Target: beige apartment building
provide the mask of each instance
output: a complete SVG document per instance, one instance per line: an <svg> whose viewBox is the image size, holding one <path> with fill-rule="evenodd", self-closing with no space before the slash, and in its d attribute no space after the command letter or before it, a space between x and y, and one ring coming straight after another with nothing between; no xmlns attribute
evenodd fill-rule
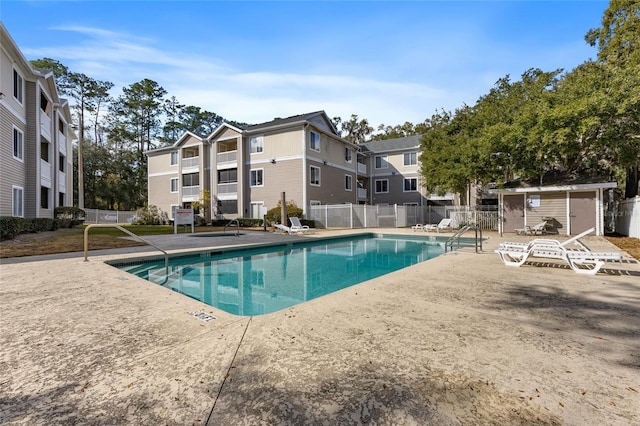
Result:
<svg viewBox="0 0 640 426"><path fill-rule="evenodd" d="M309 206L332 204L384 204L425 205L428 200L420 183L419 136L355 145L341 137L324 110L250 126L240 129L225 123L207 137L200 137L187 131L175 144L148 152L148 202L171 215L174 207L188 207L195 201L201 200L205 189L211 196L211 204L206 214L212 218L261 217L262 208L270 209L277 206L284 191L286 201L292 201L306 212ZM443 197L445 204L454 198Z"/></svg>
<svg viewBox="0 0 640 426"><path fill-rule="evenodd" d="M73 205L73 160L72 141L74 133L70 126L71 116L68 101L59 97L53 73L33 67L26 59L1 22L0 25L0 216L39 218L53 218L55 207Z"/></svg>

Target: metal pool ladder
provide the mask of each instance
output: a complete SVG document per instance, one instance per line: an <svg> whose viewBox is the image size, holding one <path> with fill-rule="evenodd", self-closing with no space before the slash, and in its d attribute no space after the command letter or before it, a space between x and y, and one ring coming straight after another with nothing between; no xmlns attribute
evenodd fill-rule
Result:
<svg viewBox="0 0 640 426"><path fill-rule="evenodd" d="M168 256L167 252L154 244L144 239L119 225L115 224L90 224L85 227L84 233L84 261L88 261L88 237L89 229L93 227L111 227L116 228L122 231L136 239L155 248L163 253L164 257L165 265L165 275L168 276Z"/></svg>
<svg viewBox="0 0 640 426"><path fill-rule="evenodd" d="M453 246L454 242L458 242L458 248L460 245L460 239L464 233L471 229L475 229L475 250L478 254L478 249L482 252L482 230L480 226L476 224L473 225L467 225L459 230L446 241L445 246L445 253L449 250L453 250Z"/></svg>
<svg viewBox="0 0 640 426"><path fill-rule="evenodd" d="M236 236L239 236L240 225L238 219L232 219L225 225L223 229L223 233L226 233L226 228L235 222L237 231L236 232Z"/></svg>

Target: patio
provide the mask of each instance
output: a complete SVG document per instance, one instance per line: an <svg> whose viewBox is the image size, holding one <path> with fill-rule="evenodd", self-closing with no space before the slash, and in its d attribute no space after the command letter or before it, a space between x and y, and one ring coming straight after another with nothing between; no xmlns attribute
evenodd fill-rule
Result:
<svg viewBox="0 0 640 426"><path fill-rule="evenodd" d="M2 318L0 364L1 373L0 423L19 424L271 424L530 424L619 425L640 424L640 264L634 261L606 265L599 275L586 276L546 264L505 267L493 251L504 239L526 241L529 237L502 237L490 232L482 254L466 248L277 313L253 317L236 317L103 264L104 260L140 255L128 248L122 254L92 253L88 263L80 257L2 263L0 293ZM601 251L618 250L601 237L587 237L590 248ZM308 238L299 236L256 234L256 239ZM207 322L194 317L193 312L208 312L217 318ZM227 244L237 237L220 237L205 244ZM383 232L411 234L411 229L390 229ZM341 233L333 230L308 237ZM177 238L171 250L180 250Z"/></svg>

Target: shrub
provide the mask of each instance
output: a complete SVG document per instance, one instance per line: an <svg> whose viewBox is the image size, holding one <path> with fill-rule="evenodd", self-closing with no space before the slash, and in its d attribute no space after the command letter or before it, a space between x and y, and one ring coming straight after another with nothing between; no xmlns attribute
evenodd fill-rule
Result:
<svg viewBox="0 0 640 426"><path fill-rule="evenodd" d="M169 219L167 213L163 211L155 205L151 205L143 208L138 209L136 212L136 219L134 224L139 225L161 225L169 223Z"/></svg>
<svg viewBox="0 0 640 426"><path fill-rule="evenodd" d="M279 202L277 207L268 210L266 217L267 222L272 225L274 224L281 223L281 202ZM288 217L297 217L302 219L303 214L303 210L296 205L294 201L287 201L286 204L286 211Z"/></svg>
<svg viewBox="0 0 640 426"><path fill-rule="evenodd" d="M4 240L11 239L20 234L26 232L26 226L24 218L12 217L5 216L0 218L0 240Z"/></svg>
<svg viewBox="0 0 640 426"><path fill-rule="evenodd" d="M60 222L60 228L70 228L84 222L85 215L85 211L81 209L76 207L66 206L56 207L54 211L55 216Z"/></svg>

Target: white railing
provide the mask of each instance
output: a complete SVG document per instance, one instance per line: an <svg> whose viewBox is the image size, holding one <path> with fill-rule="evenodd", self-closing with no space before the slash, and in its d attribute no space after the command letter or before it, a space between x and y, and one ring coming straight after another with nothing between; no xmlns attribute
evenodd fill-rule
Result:
<svg viewBox="0 0 640 426"><path fill-rule="evenodd" d="M232 162L236 162L237 160L237 151L228 151L226 152L218 153L217 156L217 162L219 163Z"/></svg>
<svg viewBox="0 0 640 426"><path fill-rule="evenodd" d="M60 192L62 192L66 193L66 173L61 171L58 171L58 187Z"/></svg>
<svg viewBox="0 0 640 426"><path fill-rule="evenodd" d="M366 199L367 197L367 191L366 189L358 188L357 190L358 198Z"/></svg>
<svg viewBox="0 0 640 426"><path fill-rule="evenodd" d="M58 141L59 148L58 148L60 153L66 156L67 154L67 138L63 134L59 132L59 136Z"/></svg>
<svg viewBox="0 0 640 426"><path fill-rule="evenodd" d="M47 183L51 186L52 176L52 169L51 164L42 159L40 159L40 167L41 173L40 171L41 181L43 183Z"/></svg>
<svg viewBox="0 0 640 426"><path fill-rule="evenodd" d="M222 183L217 185L218 193L219 194L232 194L237 193L237 183Z"/></svg>
<svg viewBox="0 0 640 426"><path fill-rule="evenodd" d="M51 141L51 119L44 111L40 111L40 119L41 135L45 137L48 141Z"/></svg>
<svg viewBox="0 0 640 426"><path fill-rule="evenodd" d="M365 164L357 162L357 169L358 173L362 174L366 174L367 172L367 167Z"/></svg>
<svg viewBox="0 0 640 426"><path fill-rule="evenodd" d="M482 211L464 207L429 206L371 205L359 205L341 204L339 205L328 205L310 206L307 212L307 217L316 221L316 227L333 228L359 228L406 227L426 223L437 224L442 218L452 218L452 225L457 228L465 225L474 224L480 225L482 229L497 229L498 221L497 210L489 211Z"/></svg>
<svg viewBox="0 0 640 426"><path fill-rule="evenodd" d="M85 214L85 223L115 224L120 223L133 223L136 219L136 211L124 211L104 210L84 208Z"/></svg>
<svg viewBox="0 0 640 426"><path fill-rule="evenodd" d="M188 197L199 196L200 192L199 187L199 185L195 186L183 186L182 189L182 196L184 197Z"/></svg>
<svg viewBox="0 0 640 426"><path fill-rule="evenodd" d="M182 161L182 168L198 168L199 166L199 157L191 157L189 158L183 158Z"/></svg>

